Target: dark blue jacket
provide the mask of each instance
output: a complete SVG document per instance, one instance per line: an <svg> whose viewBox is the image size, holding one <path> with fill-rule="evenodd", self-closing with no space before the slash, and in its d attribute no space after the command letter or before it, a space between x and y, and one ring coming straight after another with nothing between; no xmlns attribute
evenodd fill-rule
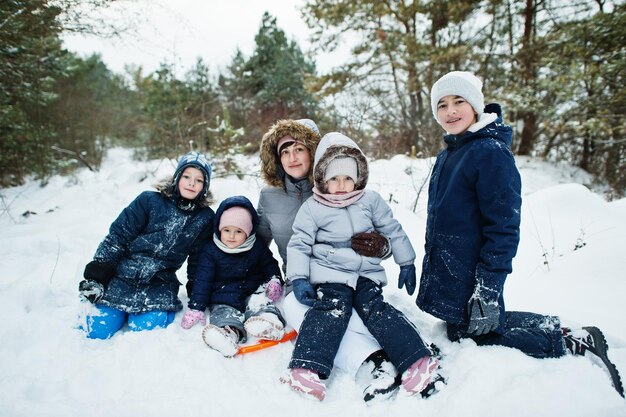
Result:
<svg viewBox="0 0 626 417"><path fill-rule="evenodd" d="M419 291L416 302L422 310L450 323L459 324L468 324L467 303L474 292L485 300L499 302L501 323L498 332L502 332L505 318L504 309L503 288L506 277L512 270L512 260L518 248L521 201L521 181L510 147L512 136L512 128L502 123L500 106L491 104L485 109L485 113L497 113L499 119L475 132L466 132L460 135L445 135L444 139L447 146L438 156L432 171L429 187L428 210L424 257Z"/></svg>
<svg viewBox="0 0 626 417"><path fill-rule="evenodd" d="M111 226L108 234L100 244L94 257L95 261L115 265L116 273L108 285L103 298L98 303L130 313L140 313L157 310L166 311L176 311L182 309L182 304L178 298L179 282L175 274L189 256L187 272L188 278L193 279L197 265L197 254L210 235L214 212L209 206L200 204L191 210L184 210L178 207L177 198L161 190L160 192L147 191L140 194L129 206L125 208Z"/></svg>
<svg viewBox="0 0 626 417"><path fill-rule="evenodd" d="M192 309L204 311L207 306L218 304L225 304L244 312L246 305L246 299L262 284L269 281L272 276L280 277L280 270L277 262L266 243L261 239L257 239L250 250L234 254L223 252L212 240L204 246L200 254L196 278L188 306ZM259 220L257 213L250 201L242 196L235 196L224 200L217 209L214 224L214 236L219 240L220 233L218 229L221 216L225 210L234 206L241 206L247 209L252 215L253 228L250 235L255 235Z"/></svg>

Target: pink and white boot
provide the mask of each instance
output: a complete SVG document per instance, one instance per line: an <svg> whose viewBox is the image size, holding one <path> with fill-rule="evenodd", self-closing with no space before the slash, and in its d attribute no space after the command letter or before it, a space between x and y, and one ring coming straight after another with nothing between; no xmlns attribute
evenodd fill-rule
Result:
<svg viewBox="0 0 626 417"><path fill-rule="evenodd" d="M248 335L261 339L278 341L283 338L285 331L283 324L276 314L270 313L263 313L258 316L251 317L244 322L244 327Z"/></svg>
<svg viewBox="0 0 626 417"><path fill-rule="evenodd" d="M239 336L236 330L231 329L228 325L224 328L216 326L212 324L208 324L203 330L202 335L204 342L211 348L219 352L226 357L232 357L237 355L239 346L238 345Z"/></svg>
<svg viewBox="0 0 626 417"><path fill-rule="evenodd" d="M280 377L280 382L289 385L291 389L304 395L315 399L321 401L325 398L325 385L321 382L318 374L314 371L302 368L296 368L292 369L289 369L286 375Z"/></svg>
<svg viewBox="0 0 626 417"><path fill-rule="evenodd" d="M436 373L435 371L439 368L439 362L436 358L429 356L424 356L417 361L407 370L402 374L401 383L404 390L408 395L414 395L420 393L427 388L432 379Z"/></svg>

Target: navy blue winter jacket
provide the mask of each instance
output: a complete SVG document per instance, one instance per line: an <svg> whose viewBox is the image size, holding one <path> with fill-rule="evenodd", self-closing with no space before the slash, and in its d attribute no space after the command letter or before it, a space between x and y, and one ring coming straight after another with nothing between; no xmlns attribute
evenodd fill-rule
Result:
<svg viewBox="0 0 626 417"><path fill-rule="evenodd" d="M192 309L204 311L207 306L218 304L226 304L244 313L246 305L246 299L262 284L267 282L274 276L280 278L280 271L278 263L266 243L261 239L256 239L253 246L250 250L239 253L227 253L221 250L212 240L203 247L200 254L196 278L188 306ZM214 235L219 239L220 233L218 229L221 216L225 210L234 206L241 206L247 209L252 215L253 228L250 235L255 234L259 222L258 215L250 201L242 196L235 196L224 200L217 209L214 224Z"/></svg>
<svg viewBox="0 0 626 417"><path fill-rule="evenodd" d="M208 205L199 204L192 210L183 210L177 206L178 199L161 189L160 192L147 191L140 194L129 206L125 208L111 226L108 234L100 244L94 256L94 261L114 265L116 272L106 289L103 297L98 303L130 313L140 313L157 310L164 311L176 311L182 309L182 304L178 298L179 282L175 274L189 256L187 272L189 280L193 278L197 264L197 254L210 235L214 212Z"/></svg>
<svg viewBox="0 0 626 417"><path fill-rule="evenodd" d="M428 211L424 257L419 291L416 302L421 309L447 322L457 324L467 324L469 320L467 306L468 301L474 293L488 302L499 301L501 325L496 331L502 333L505 320L503 290L506 277L512 270L512 260L518 248L521 201L521 181L510 147L512 136L512 128L502 123L500 106L492 104L485 109L485 113L496 113L498 117L496 121L487 125L476 132L466 132L460 135L447 135L443 137L447 147L437 157L432 173L429 186Z"/></svg>

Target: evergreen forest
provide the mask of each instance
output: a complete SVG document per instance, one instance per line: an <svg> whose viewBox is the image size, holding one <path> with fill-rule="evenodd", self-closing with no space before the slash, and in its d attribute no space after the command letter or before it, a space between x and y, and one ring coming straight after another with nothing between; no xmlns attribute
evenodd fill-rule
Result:
<svg viewBox="0 0 626 417"><path fill-rule="evenodd" d="M442 132L432 117L428 92L433 82L451 69L473 71L483 79L486 102L498 102L503 106L505 122L514 127L513 153L577 165L593 175L599 183L609 184L608 199L626 196L626 5L624 1L583 0L307 0L300 11L312 34L313 51L306 52L277 25L276 18L267 13L260 20L251 56L233 50L233 59L221 73L212 73L201 57L183 76L177 76L172 63L164 61L158 70L148 73L133 67L123 74L112 73L98 54L82 58L63 48L61 37L65 31L93 32L96 28L84 22L84 5L106 9L108 0L5 0L0 3L0 188L21 184L31 176L45 183L52 175L70 172L80 166L97 171L107 149L116 145L134 148L137 158L174 158L192 148L226 160L233 154L258 152L261 135L278 119L307 117L316 120L322 132L338 130L357 140L367 154L377 159L400 153L429 158L442 147ZM316 69L315 54L335 50L347 36L354 41L349 59L323 74Z"/></svg>

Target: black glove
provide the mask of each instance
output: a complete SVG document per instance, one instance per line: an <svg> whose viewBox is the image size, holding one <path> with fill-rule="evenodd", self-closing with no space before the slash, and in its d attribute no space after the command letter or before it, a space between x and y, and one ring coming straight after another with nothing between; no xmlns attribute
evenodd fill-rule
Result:
<svg viewBox="0 0 626 417"><path fill-rule="evenodd" d="M88 263L85 268L83 276L87 280L92 280L97 282L101 284L106 287L111 280L115 276L116 270L116 266L110 263L97 261L94 260Z"/></svg>
<svg viewBox="0 0 626 417"><path fill-rule="evenodd" d="M497 302L485 302L480 297L474 296L468 301L468 310L470 318L467 333L478 336L483 335L495 330L499 325L500 309Z"/></svg>
<svg viewBox="0 0 626 417"><path fill-rule="evenodd" d="M98 302L102 297L104 293L104 286L100 283L96 281L95 280L82 280L79 284L79 291L80 295L83 300L88 301L94 304Z"/></svg>
<svg viewBox="0 0 626 417"><path fill-rule="evenodd" d="M303 305L312 306L315 300L315 292L312 286L308 280L300 278L292 281L293 289L294 294L297 300Z"/></svg>
<svg viewBox="0 0 626 417"><path fill-rule="evenodd" d="M351 248L360 255L370 257L376 257L381 258L388 253L389 246L389 241L384 236L377 232L364 232L355 234L351 239Z"/></svg>

